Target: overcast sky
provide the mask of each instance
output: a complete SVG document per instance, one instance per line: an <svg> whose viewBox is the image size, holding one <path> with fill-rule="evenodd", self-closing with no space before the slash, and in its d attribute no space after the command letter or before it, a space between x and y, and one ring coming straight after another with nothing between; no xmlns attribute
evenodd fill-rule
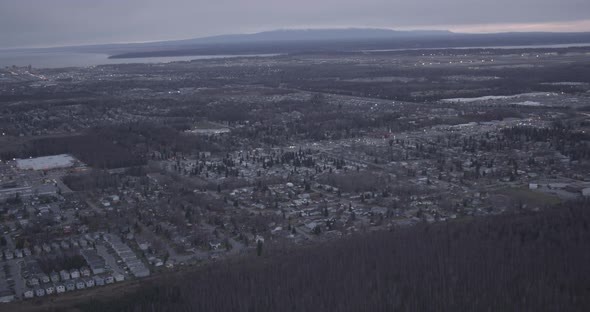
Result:
<svg viewBox="0 0 590 312"><path fill-rule="evenodd" d="M374 27L398 29L444 29L471 32L520 31L590 31L590 0L348 0L25 0L0 0L0 48L31 46L50 46L118 42L132 42L190 38L231 33L247 33L284 28L354 27Z"/></svg>

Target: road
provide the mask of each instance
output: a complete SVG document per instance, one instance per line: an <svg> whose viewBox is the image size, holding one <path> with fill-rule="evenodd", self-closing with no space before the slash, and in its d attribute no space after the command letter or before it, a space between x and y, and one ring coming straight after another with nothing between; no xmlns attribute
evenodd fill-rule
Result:
<svg viewBox="0 0 590 312"><path fill-rule="evenodd" d="M16 298L22 298L22 296L26 287L25 282L21 275L21 266L18 264L21 263L24 265L24 260L22 259L14 259L6 261L9 265L10 269L10 273L15 283L14 289Z"/></svg>

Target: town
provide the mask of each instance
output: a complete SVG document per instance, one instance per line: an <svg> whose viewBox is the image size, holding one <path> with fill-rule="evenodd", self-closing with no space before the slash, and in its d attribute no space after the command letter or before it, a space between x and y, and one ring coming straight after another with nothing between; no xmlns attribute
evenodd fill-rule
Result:
<svg viewBox="0 0 590 312"><path fill-rule="evenodd" d="M0 68L0 246L1 256L0 301L39 300L99 288L235 257L267 254L278 246L305 246L374 231L391 231L420 224L535 211L566 201L590 196L590 48L517 48L511 49L422 50L350 53L345 55L313 54L243 57L162 64L105 65L82 68L40 69L29 67Z"/></svg>

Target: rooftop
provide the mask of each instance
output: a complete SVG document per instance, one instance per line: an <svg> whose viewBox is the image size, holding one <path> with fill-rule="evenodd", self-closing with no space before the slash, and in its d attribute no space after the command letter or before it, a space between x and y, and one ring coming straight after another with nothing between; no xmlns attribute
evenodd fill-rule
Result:
<svg viewBox="0 0 590 312"><path fill-rule="evenodd" d="M16 159L17 167L22 170L43 170L61 168L65 168L74 166L76 159L69 155L65 154L49 156L27 159Z"/></svg>

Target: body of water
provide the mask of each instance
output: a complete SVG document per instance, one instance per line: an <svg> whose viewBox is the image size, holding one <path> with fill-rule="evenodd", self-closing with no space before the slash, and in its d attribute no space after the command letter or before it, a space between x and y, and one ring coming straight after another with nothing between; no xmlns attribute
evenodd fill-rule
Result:
<svg viewBox="0 0 590 312"><path fill-rule="evenodd" d="M0 50L0 68L16 65L17 66L26 66L30 65L35 68L87 67L91 66L111 64L150 63L166 63L178 61L186 61L206 59L212 59L242 57L267 57L276 56L280 54L229 55L198 55L194 56L160 57L134 58L122 59L109 59L107 54L39 50ZM518 49L551 48L589 47L590 43L575 43L573 44L527 45L515 46L485 46L463 47L433 48L412 48L362 50L358 52L370 53L421 50L463 49Z"/></svg>
<svg viewBox="0 0 590 312"><path fill-rule="evenodd" d="M34 68L52 68L75 67L86 67L99 65L116 64L145 63L166 63L178 61L185 61L205 59L233 58L238 57L266 57L275 56L279 54L234 55L204 55L194 56L162 57L134 58L126 59L109 59L107 54L67 52L47 51L11 51L7 50L3 51L0 50L0 68L11 66L26 66L30 65Z"/></svg>

